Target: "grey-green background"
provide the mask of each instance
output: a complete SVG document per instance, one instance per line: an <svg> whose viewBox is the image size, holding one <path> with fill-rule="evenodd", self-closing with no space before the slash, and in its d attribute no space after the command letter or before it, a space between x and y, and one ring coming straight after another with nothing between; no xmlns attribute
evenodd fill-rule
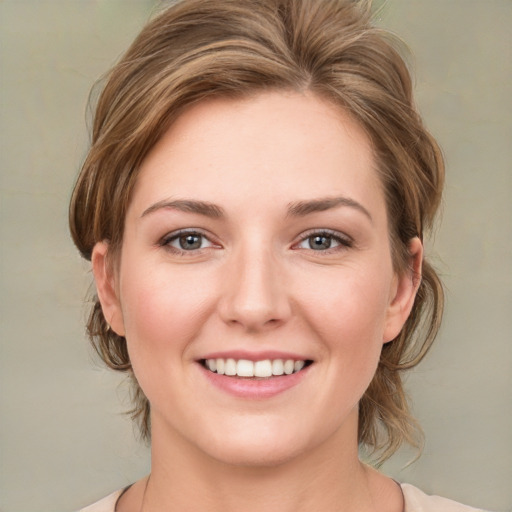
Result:
<svg viewBox="0 0 512 512"><path fill-rule="evenodd" d="M75 510L140 477L149 469L148 450L135 441L130 423L121 413L127 407L123 380L96 365L84 335L85 297L91 284L88 266L80 260L67 234L67 202L87 145L85 110L88 92L95 80L110 67L159 3L155 0L4 0L0 1L1 45L1 187L0 254L1 258L0 449L0 510L4 512L60 512ZM431 251L447 285L446 319L436 346L423 364L407 380L416 413L425 430L427 441L422 459L403 470L412 453L404 451L383 468L397 479L417 484L425 490L488 509L504 511L512 507L512 129L511 117L512 43L512 0L388 0L381 14L381 23L399 33L413 50L418 102L427 124L444 148L448 172L443 219Z"/></svg>

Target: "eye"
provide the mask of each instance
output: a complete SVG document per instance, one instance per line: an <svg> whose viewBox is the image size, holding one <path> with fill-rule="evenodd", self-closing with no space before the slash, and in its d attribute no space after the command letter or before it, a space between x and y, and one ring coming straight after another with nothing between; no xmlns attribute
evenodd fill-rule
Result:
<svg viewBox="0 0 512 512"><path fill-rule="evenodd" d="M177 252L190 252L197 251L214 246L214 245L203 233L195 231L184 230L166 235L159 244Z"/></svg>
<svg viewBox="0 0 512 512"><path fill-rule="evenodd" d="M307 233L295 247L299 249L303 249L317 251L325 251L351 247L353 244L351 239L340 233L328 231L315 232Z"/></svg>
<svg viewBox="0 0 512 512"><path fill-rule="evenodd" d="M315 250L325 250L331 248L332 245L337 243L332 236L320 235L314 235L307 238L305 242L307 242L308 248Z"/></svg>

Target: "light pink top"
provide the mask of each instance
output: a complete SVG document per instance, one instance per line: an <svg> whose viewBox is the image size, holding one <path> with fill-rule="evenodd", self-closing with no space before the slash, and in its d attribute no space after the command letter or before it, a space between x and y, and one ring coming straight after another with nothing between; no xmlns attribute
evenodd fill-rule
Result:
<svg viewBox="0 0 512 512"><path fill-rule="evenodd" d="M478 509L463 505L448 499L437 496L428 496L414 486L407 484L401 484L405 500L405 512L486 512L482 509ZM115 512L115 505L123 490L119 490L94 504L82 509L80 512Z"/></svg>

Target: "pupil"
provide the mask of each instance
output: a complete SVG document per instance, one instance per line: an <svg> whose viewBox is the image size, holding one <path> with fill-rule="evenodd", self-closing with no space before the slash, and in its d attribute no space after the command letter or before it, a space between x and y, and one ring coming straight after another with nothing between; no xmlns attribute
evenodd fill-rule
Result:
<svg viewBox="0 0 512 512"><path fill-rule="evenodd" d="M181 249L188 250L197 249L201 247L201 236L194 234L182 235L179 239Z"/></svg>
<svg viewBox="0 0 512 512"><path fill-rule="evenodd" d="M330 248L331 244L331 240L330 237L322 236L314 236L310 238L310 247L314 250L319 250L326 249Z"/></svg>

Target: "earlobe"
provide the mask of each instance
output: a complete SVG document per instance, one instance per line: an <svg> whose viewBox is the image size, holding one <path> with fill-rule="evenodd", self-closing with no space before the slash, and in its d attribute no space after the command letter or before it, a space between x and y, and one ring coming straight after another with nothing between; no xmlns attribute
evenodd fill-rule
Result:
<svg viewBox="0 0 512 512"><path fill-rule="evenodd" d="M399 334L409 315L412 309L417 292L421 282L423 253L423 245L419 238L416 237L411 239L408 245L409 257L409 264L407 269L401 274L395 277L396 281L392 291L388 308L386 324L383 339L384 344L394 339Z"/></svg>
<svg viewBox="0 0 512 512"><path fill-rule="evenodd" d="M109 246L107 242L103 241L97 243L93 249L91 260L93 273L95 281L98 297L100 301L104 317L111 328L114 332L121 336L125 335L124 323L120 304L115 284L114 274L107 259Z"/></svg>

